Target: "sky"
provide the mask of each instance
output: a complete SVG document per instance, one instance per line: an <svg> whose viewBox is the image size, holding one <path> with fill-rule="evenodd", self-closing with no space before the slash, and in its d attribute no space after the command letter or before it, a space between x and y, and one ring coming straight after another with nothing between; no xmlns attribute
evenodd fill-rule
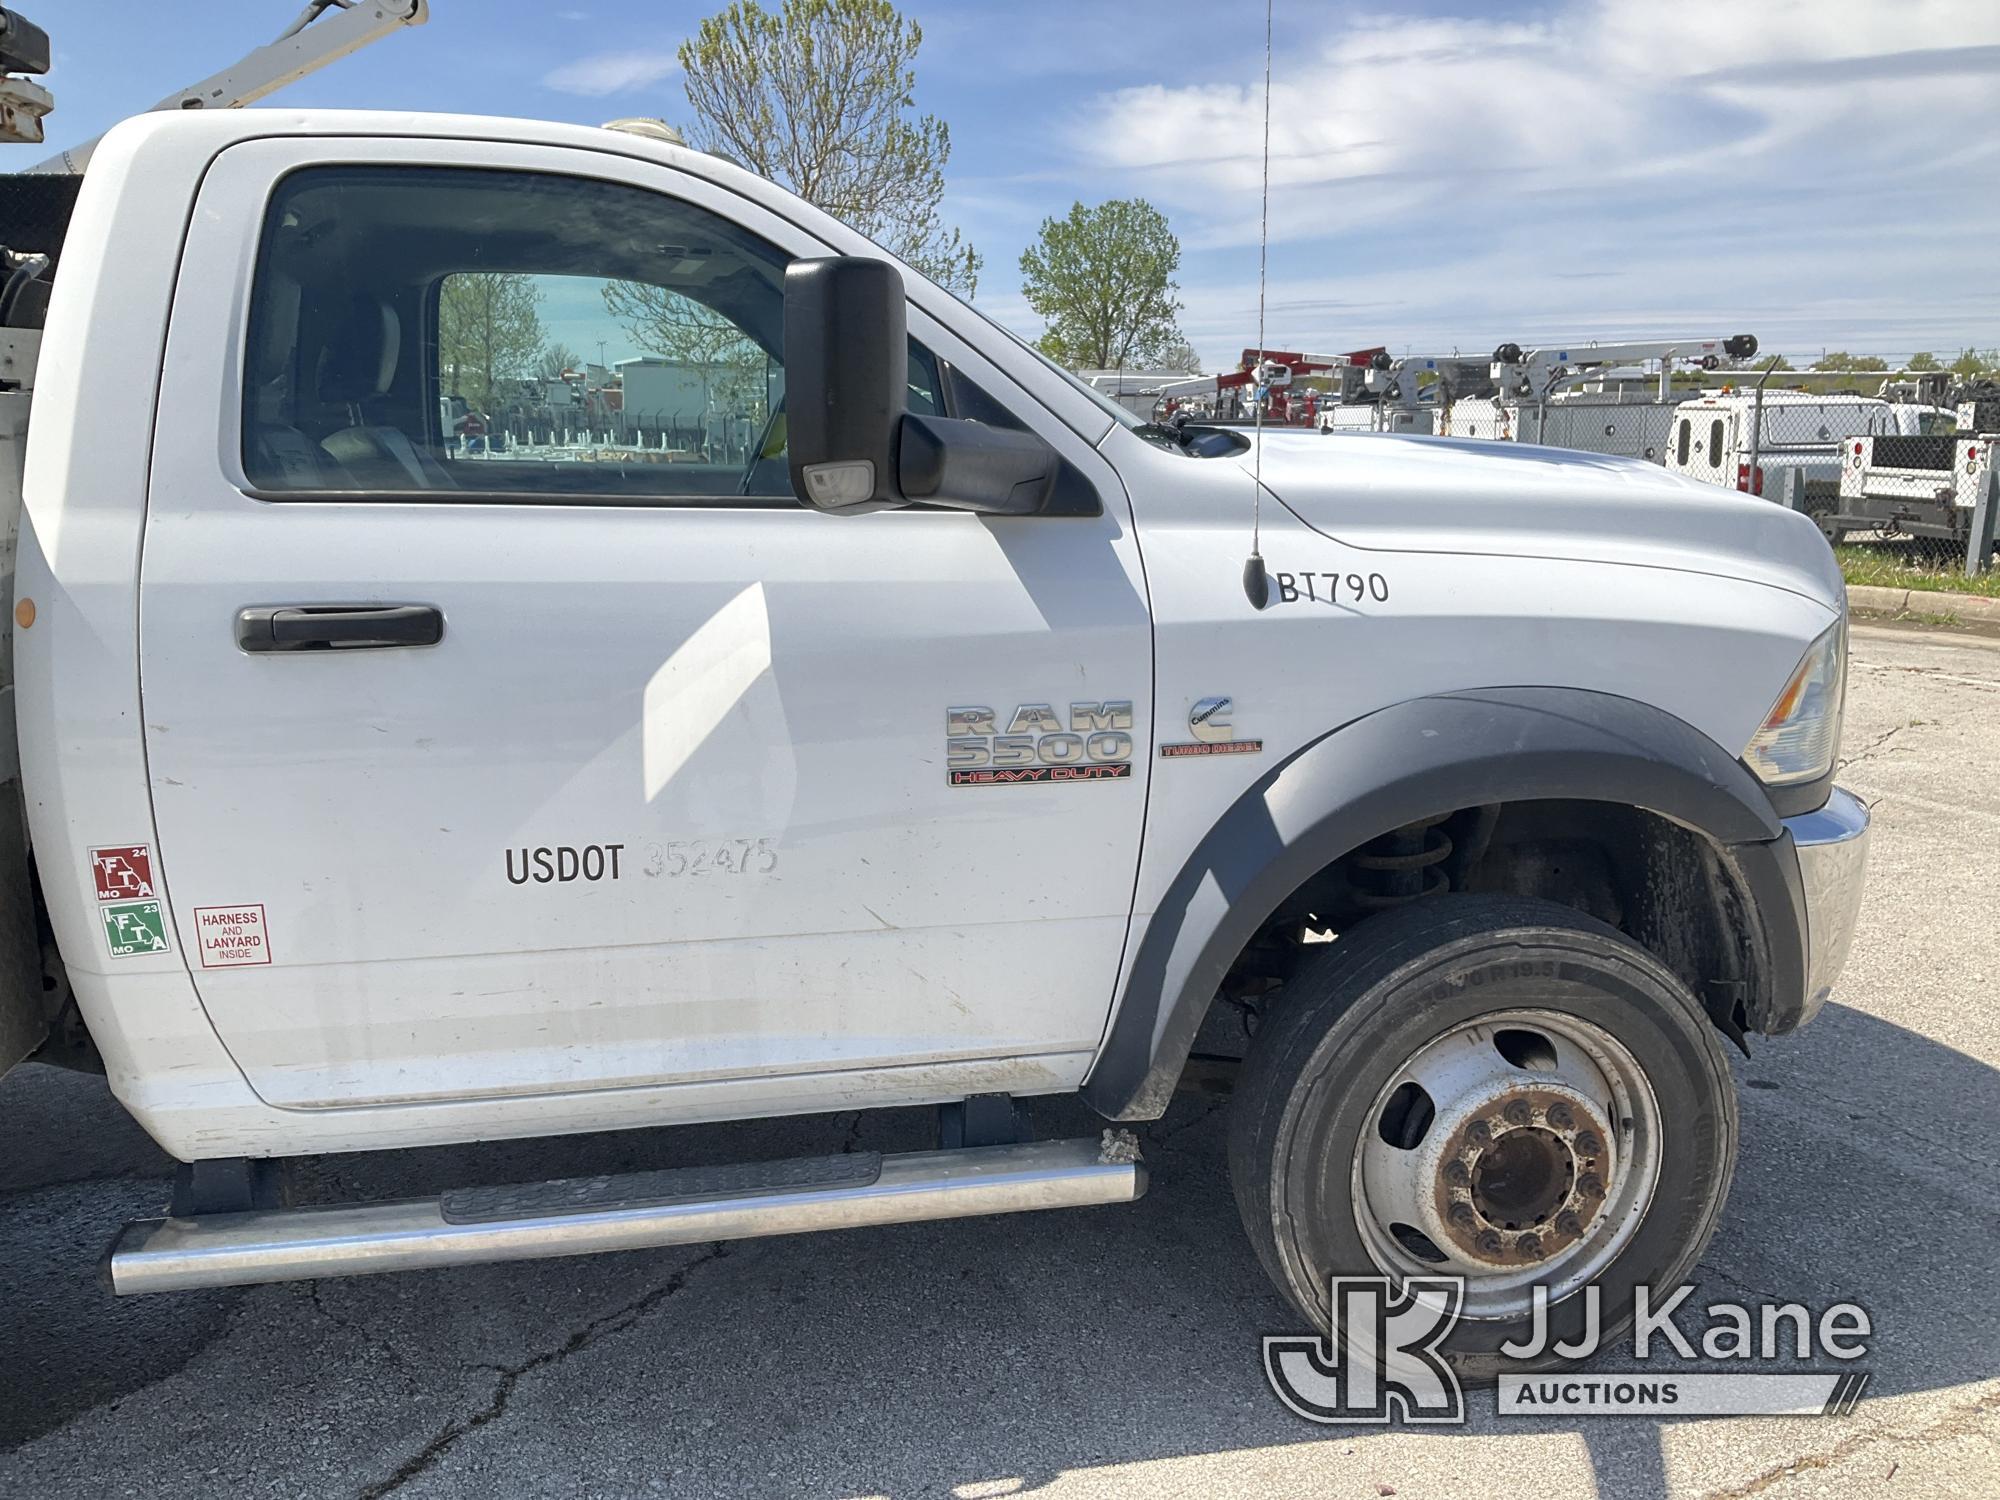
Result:
<svg viewBox="0 0 2000 1500"><path fill-rule="evenodd" d="M2000 346L2000 4L1993 0L1355 0L1275 0L1265 346L1325 353L1385 345L1400 353L1486 352L1497 344L1756 334L1766 350L1813 358L1829 348L1889 356ZM1166 213L1182 244L1181 324L1210 369L1231 367L1257 336L1264 42L1262 8L1252 0L909 0L901 8L925 30L917 65L918 105L951 127L946 213L985 255L977 301L990 315L1032 337L1041 327L1020 295L1018 261L1044 217L1114 197L1146 196ZM594 124L626 114L686 118L675 48L723 0L432 0L432 18L274 96L273 103L520 115ZM8 0L55 39L50 146L86 139L277 34L301 0ZM0 147L0 171L39 161L43 148Z"/></svg>

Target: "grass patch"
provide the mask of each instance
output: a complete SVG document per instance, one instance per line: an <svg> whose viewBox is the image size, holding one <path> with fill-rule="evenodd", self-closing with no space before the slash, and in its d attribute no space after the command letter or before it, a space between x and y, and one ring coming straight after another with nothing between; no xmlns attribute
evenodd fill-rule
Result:
<svg viewBox="0 0 2000 1500"><path fill-rule="evenodd" d="M1953 553L1949 545L1920 540L1841 546L1835 550L1846 582L1855 585L1967 594L2000 598L2000 571L1991 570L1975 577L1964 574L1962 552Z"/></svg>

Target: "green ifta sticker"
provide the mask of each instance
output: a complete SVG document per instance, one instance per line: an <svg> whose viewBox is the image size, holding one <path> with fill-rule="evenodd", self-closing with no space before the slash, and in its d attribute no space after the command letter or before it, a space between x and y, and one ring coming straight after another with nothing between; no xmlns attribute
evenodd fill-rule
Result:
<svg viewBox="0 0 2000 1500"><path fill-rule="evenodd" d="M143 900L108 904L100 908L111 956L118 957L169 951L160 901Z"/></svg>

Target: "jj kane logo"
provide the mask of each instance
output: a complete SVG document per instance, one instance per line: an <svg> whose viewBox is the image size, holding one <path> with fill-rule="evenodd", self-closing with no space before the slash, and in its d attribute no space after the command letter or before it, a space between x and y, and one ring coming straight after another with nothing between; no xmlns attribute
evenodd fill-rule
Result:
<svg viewBox="0 0 2000 1500"><path fill-rule="evenodd" d="M1438 1350L1456 1324L1463 1304L1464 1282L1456 1277L1412 1277L1393 1292L1388 1277L1331 1279L1330 1298L1334 1336L1266 1336L1263 1341L1265 1373L1277 1397L1294 1413L1316 1423L1387 1423L1393 1415L1410 1424L1458 1423L1464 1421L1464 1398L1455 1374Z"/></svg>
<svg viewBox="0 0 2000 1500"><path fill-rule="evenodd" d="M1583 1328L1569 1341L1552 1339L1547 1287L1532 1289L1532 1313L1523 1336L1498 1343L1497 1415L1843 1415L1853 1411L1869 1381L1866 1371L1798 1368L1818 1356L1848 1362L1864 1357L1872 1326L1867 1312L1853 1303L1834 1303L1816 1316L1803 1303L1708 1304L1705 1327L1692 1333L1676 1320L1694 1289L1683 1285L1661 1297L1644 1285L1634 1291L1631 1358L1643 1365L1663 1343L1667 1359L1705 1359L1725 1368L1686 1369L1666 1362L1635 1370L1551 1374L1533 1369L1550 1358L1580 1362L1602 1352L1602 1310L1596 1285L1582 1291ZM1464 1401L1456 1373L1443 1352L1465 1306L1463 1278L1412 1277L1399 1285L1386 1277L1333 1277L1330 1284L1331 1335L1266 1335L1262 1345L1264 1371L1273 1391L1289 1410L1313 1423L1456 1423L1464 1421Z"/></svg>
<svg viewBox="0 0 2000 1500"><path fill-rule="evenodd" d="M1004 720L989 706L948 707L946 719L948 782L955 787L1122 780L1131 777L1133 708L1131 700L1069 703L1066 722L1049 703L1020 704Z"/></svg>

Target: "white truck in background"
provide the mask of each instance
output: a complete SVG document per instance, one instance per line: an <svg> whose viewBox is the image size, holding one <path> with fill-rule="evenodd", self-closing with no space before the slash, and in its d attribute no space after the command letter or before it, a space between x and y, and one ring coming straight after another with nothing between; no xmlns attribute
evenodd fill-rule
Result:
<svg viewBox="0 0 2000 1500"><path fill-rule="evenodd" d="M1854 441L1880 435L1921 436L1952 427L1952 414L1935 407L1858 395L1741 388L1694 397L1677 406L1664 462L1669 471L1748 494L1776 498L1786 483L1801 483L1813 513L1827 512L1838 494L1844 460Z"/></svg>
<svg viewBox="0 0 2000 1500"><path fill-rule="evenodd" d="M1144 424L823 212L731 164L655 138L525 120L295 110L152 113L110 131L79 182L49 179L62 231L10 304L0 430L25 439L25 470L0 470L18 767L0 783L1 1055L102 1068L122 1105L182 1166L172 1203L118 1236L107 1269L119 1295L1133 1200L1146 1182L1127 1124L1166 1110L1210 1012L1244 1018L1229 1128L1233 1189L1264 1268L1303 1315L1325 1325L1331 1275L1463 1276L1466 1314L1444 1352L1475 1374L1534 1320L1537 1285L1562 1331L1597 1287L1607 1334L1631 1319L1634 1288L1684 1280L1720 1218L1739 1142L1726 1046L1795 1030L1824 1005L1851 938L1866 857L1867 810L1833 783L1846 673L1846 595L1826 542L1806 520L1630 460L1424 440ZM443 281L491 270L636 282L700 301L783 374L742 464L467 459L446 427L436 330ZM937 1148L449 1191L421 1200L286 1206L282 1163L295 1156L873 1107L936 1107ZM1108 1133L1038 1142L1021 1100L1078 1096ZM1261 551L1243 566L1260 468Z"/></svg>
<svg viewBox="0 0 2000 1500"><path fill-rule="evenodd" d="M1995 472L1994 443L2000 440L2000 389L1985 381L1953 393L1960 398L1952 409L1920 408L1926 414L1920 430L1857 437L1843 447L1837 502L1821 518L1822 527L1837 544L1849 531L1881 531L1891 535L1929 538L1966 546L1987 522L1979 508L1992 490Z"/></svg>

